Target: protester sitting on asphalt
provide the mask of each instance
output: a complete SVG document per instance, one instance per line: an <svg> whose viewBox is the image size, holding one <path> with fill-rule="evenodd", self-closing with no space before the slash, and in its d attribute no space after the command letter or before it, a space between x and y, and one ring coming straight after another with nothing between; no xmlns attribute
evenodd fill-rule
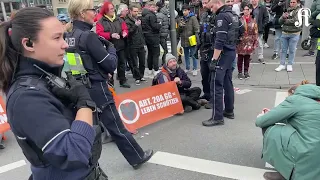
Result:
<svg viewBox="0 0 320 180"><path fill-rule="evenodd" d="M320 168L317 168L320 163L319 153L320 147L320 123L319 119L320 115L320 87L312 84L308 84L308 81L303 81L290 89L289 90L289 96L280 104L269 111L259 114L255 124L262 129L264 138L263 143L262 159L270 164L275 168L277 172L266 172L263 177L268 180L283 180L287 179L302 180L312 180L319 179L320 175Z"/></svg>
<svg viewBox="0 0 320 180"><path fill-rule="evenodd" d="M201 88L197 87L190 88L192 84L190 79L183 69L178 66L177 62L177 58L171 54L167 54L165 61L165 63L162 67L161 71L158 74L153 80L152 85L162 84L168 82L172 81L176 82L181 98L182 103L184 108L184 112L190 112L193 110L197 110L201 108L201 105L203 105L207 103L207 101L202 99L201 100L199 99L201 92Z"/></svg>

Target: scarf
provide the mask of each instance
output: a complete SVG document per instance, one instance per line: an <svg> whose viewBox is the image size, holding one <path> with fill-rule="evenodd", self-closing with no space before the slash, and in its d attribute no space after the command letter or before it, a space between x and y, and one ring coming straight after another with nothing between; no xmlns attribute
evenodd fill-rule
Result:
<svg viewBox="0 0 320 180"><path fill-rule="evenodd" d="M104 17L105 17L111 21L112 23L116 18L116 16L114 12L113 17L110 18L108 15L104 15Z"/></svg>

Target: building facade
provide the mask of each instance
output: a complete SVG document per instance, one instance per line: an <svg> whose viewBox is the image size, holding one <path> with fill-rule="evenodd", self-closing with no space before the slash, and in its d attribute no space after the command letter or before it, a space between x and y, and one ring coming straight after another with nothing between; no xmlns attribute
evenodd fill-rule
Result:
<svg viewBox="0 0 320 180"><path fill-rule="evenodd" d="M9 18L11 14L11 12L15 10L20 9L21 5L21 0L0 0L0 21L5 21L9 20Z"/></svg>

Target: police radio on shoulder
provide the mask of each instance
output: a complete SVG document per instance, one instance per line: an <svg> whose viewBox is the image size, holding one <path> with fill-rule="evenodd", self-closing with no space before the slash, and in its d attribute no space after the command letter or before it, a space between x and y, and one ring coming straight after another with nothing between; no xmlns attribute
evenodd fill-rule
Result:
<svg viewBox="0 0 320 180"><path fill-rule="evenodd" d="M65 79L59 77L46 71L35 64L33 64L33 66L41 71L46 75L46 79L48 80L49 85L53 87L54 86L58 86L56 87L68 89L68 87Z"/></svg>

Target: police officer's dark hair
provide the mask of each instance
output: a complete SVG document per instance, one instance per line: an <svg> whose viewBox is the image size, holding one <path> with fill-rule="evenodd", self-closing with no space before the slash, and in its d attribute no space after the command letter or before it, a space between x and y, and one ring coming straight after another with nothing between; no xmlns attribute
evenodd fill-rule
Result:
<svg viewBox="0 0 320 180"><path fill-rule="evenodd" d="M43 9L47 9L47 6L45 5L37 5L36 7L42 8Z"/></svg>
<svg viewBox="0 0 320 180"><path fill-rule="evenodd" d="M41 21L54 16L52 12L48 10L36 7L28 7L22 9L18 11L14 18L10 21L1 24L0 27L0 85L0 89L6 91L8 90L14 71L18 61L19 56L23 53L24 49L21 42L23 38L28 38L32 41L37 41L38 34L42 27L41 27L40 23ZM11 28L11 35L9 35L9 31Z"/></svg>

